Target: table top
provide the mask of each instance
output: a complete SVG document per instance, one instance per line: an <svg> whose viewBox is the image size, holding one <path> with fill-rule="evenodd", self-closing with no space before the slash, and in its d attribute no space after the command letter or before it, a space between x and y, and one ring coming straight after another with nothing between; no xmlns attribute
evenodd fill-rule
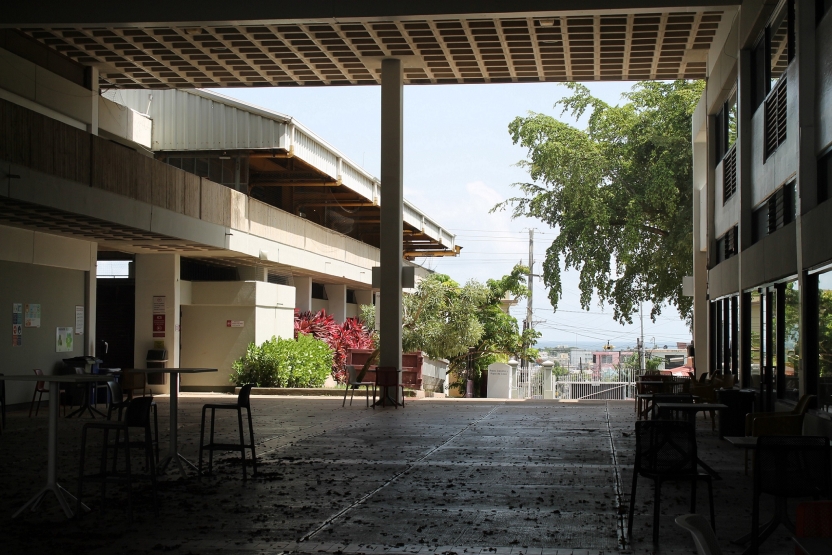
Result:
<svg viewBox="0 0 832 555"><path fill-rule="evenodd" d="M682 403L660 402L656 404L657 409L663 408L665 409L683 411L720 410L726 409L729 407L725 404L713 403Z"/></svg>
<svg viewBox="0 0 832 555"><path fill-rule="evenodd" d="M3 375L0 380L11 381L45 382L73 383L78 382L91 382L102 381L102 375L98 374L74 374L52 375L27 375Z"/></svg>
<svg viewBox="0 0 832 555"><path fill-rule="evenodd" d="M137 368L135 369L128 369L127 372L132 372L149 374L160 373L165 373L190 374L199 373L216 372L219 370L215 368L144 368L146 369Z"/></svg>
<svg viewBox="0 0 832 555"><path fill-rule="evenodd" d="M827 554L832 552L832 538L800 538L792 537L793 542L808 555L812 555Z"/></svg>
<svg viewBox="0 0 832 555"><path fill-rule="evenodd" d="M737 447L756 447L757 441L757 437L749 436L726 436L723 438L733 445Z"/></svg>

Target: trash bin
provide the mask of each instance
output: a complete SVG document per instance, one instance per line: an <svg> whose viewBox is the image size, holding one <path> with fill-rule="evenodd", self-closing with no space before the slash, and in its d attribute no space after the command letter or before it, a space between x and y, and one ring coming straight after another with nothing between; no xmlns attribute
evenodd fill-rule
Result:
<svg viewBox="0 0 832 555"><path fill-rule="evenodd" d="M168 360L166 349L149 349L146 358L146 366L148 369L155 368L166 368ZM166 373L151 373L147 375L147 385L164 385L166 382Z"/></svg>
<svg viewBox="0 0 832 555"><path fill-rule="evenodd" d="M727 406L727 409L720 411L719 428L719 435L721 439L727 436L745 436L745 420L746 414L753 412L756 395L756 391L749 389L721 389L717 390L717 394L718 402Z"/></svg>

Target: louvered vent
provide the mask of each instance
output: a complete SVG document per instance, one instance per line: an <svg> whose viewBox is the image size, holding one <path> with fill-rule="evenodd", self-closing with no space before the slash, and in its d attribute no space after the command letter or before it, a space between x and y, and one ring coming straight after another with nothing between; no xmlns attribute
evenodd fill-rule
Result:
<svg viewBox="0 0 832 555"><path fill-rule="evenodd" d="M736 192L737 188L737 172L736 151L736 147L732 147L723 159L723 202L725 202L731 198Z"/></svg>
<svg viewBox="0 0 832 555"><path fill-rule="evenodd" d="M730 258L738 253L738 228L739 227L735 226L727 232L725 236L724 247L725 251L724 254L724 258L726 259Z"/></svg>
<svg viewBox="0 0 832 555"><path fill-rule="evenodd" d="M785 142L786 136L787 114L786 99L787 101L787 82L785 78L781 78L778 83L766 99L765 104L765 150L767 159L779 146Z"/></svg>

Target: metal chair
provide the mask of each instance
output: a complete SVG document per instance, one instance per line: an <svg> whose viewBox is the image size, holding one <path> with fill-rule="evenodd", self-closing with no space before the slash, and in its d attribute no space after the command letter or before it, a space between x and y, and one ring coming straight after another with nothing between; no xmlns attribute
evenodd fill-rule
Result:
<svg viewBox="0 0 832 555"><path fill-rule="evenodd" d="M347 365L346 368L348 372L348 378L342 404L342 409L345 405L348 391L350 394L350 405L352 405L355 390L361 387L365 387L365 396L366 406L369 407L370 387L376 386L374 382L369 382L357 381L357 378L355 366L351 365Z"/></svg>
<svg viewBox="0 0 832 555"><path fill-rule="evenodd" d="M148 397L140 397L130 401L126 409L124 420L89 423L85 424L82 429L81 451L78 483L76 516L81 516L83 485L86 481L101 481L102 504L106 497L106 484L112 482L125 483L128 491L128 519L132 522L133 515L131 490L132 486L132 475L130 453L130 447L139 444L144 447L146 459L149 463L148 471L152 484L154 508L157 508L156 469L150 427L150 410L152 399ZM98 474L84 475L86 452L87 432L93 428L104 432L100 466ZM130 428L140 428L144 430L144 441L131 443L129 433ZM125 473L117 473L117 452L123 447L125 458ZM114 450L112 471L107 472L107 454L112 446ZM115 444L111 446L108 441L109 431L116 432ZM119 438L123 431L124 439Z"/></svg>
<svg viewBox="0 0 832 555"><path fill-rule="evenodd" d="M652 420L636 422L636 450L628 519L628 536L632 537L633 520L638 476L654 480L653 544L658 544L661 491L661 484L666 481L691 481L691 513L696 511L696 485L699 480L706 480L708 487L711 523L715 529L715 522L711 476L698 471L697 448L693 423L687 420Z"/></svg>
<svg viewBox="0 0 832 555"><path fill-rule="evenodd" d="M693 404L694 400L692 394L686 393L680 393L676 394L654 394L653 399L653 403L651 409L651 419L668 419L671 413L673 412L673 417L678 419L678 414L672 411L666 409L658 409L656 404L665 403L684 403Z"/></svg>
<svg viewBox="0 0 832 555"><path fill-rule="evenodd" d="M697 551L697 555L722 555L722 551L719 546L714 532L704 517L698 514L679 515L675 520L676 524L690 532L693 538Z"/></svg>
<svg viewBox="0 0 832 555"><path fill-rule="evenodd" d="M754 465L752 518L751 531L747 537L751 543L748 553L756 555L760 543L773 533L781 523L794 534L795 530L788 518L786 502L788 498L803 497L819 498L832 496L832 460L830 456L830 438L816 436L760 436L757 441ZM760 498L762 494L774 495L775 499L775 515L761 530L759 523L759 510Z"/></svg>
<svg viewBox="0 0 832 555"><path fill-rule="evenodd" d="M207 404L203 406L201 423L198 472L199 476L202 476L203 450L209 450L208 473L212 471L213 454L214 450L235 450L240 452L242 461L243 478L246 479L246 448L251 448L253 473L256 477L257 472L254 435L250 403L250 397L253 384L247 384L241 387L236 403L216 404ZM237 410L239 430L239 444L214 442L215 418L215 410ZM211 411L211 423L209 443L204 445L205 419L207 409ZM242 415L242 408L246 409L248 421L250 443L246 445L244 437Z"/></svg>

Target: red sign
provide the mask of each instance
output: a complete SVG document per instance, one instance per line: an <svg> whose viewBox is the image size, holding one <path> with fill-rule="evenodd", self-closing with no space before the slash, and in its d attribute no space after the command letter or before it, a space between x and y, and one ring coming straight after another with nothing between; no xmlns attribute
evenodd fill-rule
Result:
<svg viewBox="0 0 832 555"><path fill-rule="evenodd" d="M166 316L165 314L153 314L153 337L160 337L164 338L166 334L165 320Z"/></svg>

